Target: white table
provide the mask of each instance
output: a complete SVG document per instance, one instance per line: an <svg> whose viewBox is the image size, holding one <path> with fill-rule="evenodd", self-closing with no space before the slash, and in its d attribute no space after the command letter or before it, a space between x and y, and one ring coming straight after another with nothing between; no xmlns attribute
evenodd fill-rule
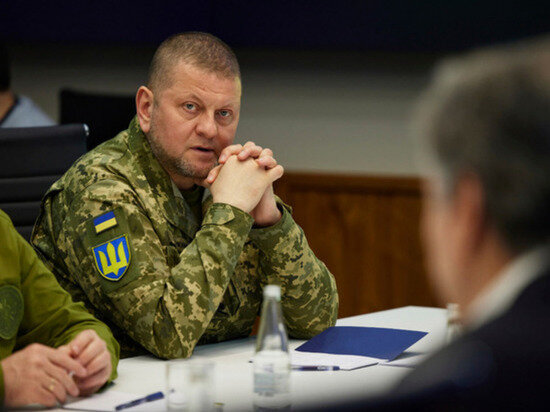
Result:
<svg viewBox="0 0 550 412"><path fill-rule="evenodd" d="M429 333L411 347L395 361L388 364L384 363L350 371L291 372L291 391L293 407L308 405L313 402L319 403L360 396L381 394L391 389L403 376L411 371L410 367L394 366L402 363L401 358L412 359L425 356L443 345L445 341L447 318L446 309L407 306L402 308L388 310L340 319L336 322L338 326L365 326L417 330ZM254 354L255 337L250 338L195 347L193 358L207 359L215 364L215 402L223 403L223 411L252 411L252 397L253 383L252 364L248 362ZM165 391L166 362L149 356L139 356L121 360L118 367L118 377L111 390L133 394L138 398L157 391ZM165 401L161 400L124 410L129 412L146 411L151 412L165 410ZM294 349L305 341L291 339L289 348Z"/></svg>
<svg viewBox="0 0 550 412"><path fill-rule="evenodd" d="M292 406L298 406L307 404L312 401L319 402L368 394L379 394L388 390L410 371L410 368L380 364L351 371L313 372L304 372L292 371L291 378ZM253 356L255 338L246 339L196 347L193 357L209 359L215 363L215 401L224 403L223 412L252 410L253 371L249 359ZM446 313L444 309L410 306L401 308L341 319L336 324L340 326L364 326L409 329L429 332L429 334L408 349L406 354L428 353L433 351L444 343L446 328ZM146 395L156 391L163 391L165 384L165 362L151 357L143 356L121 360L119 366L119 376L112 390L133 393L139 396ZM151 410L151 404L127 410ZM292 340L290 346L294 349L304 341Z"/></svg>

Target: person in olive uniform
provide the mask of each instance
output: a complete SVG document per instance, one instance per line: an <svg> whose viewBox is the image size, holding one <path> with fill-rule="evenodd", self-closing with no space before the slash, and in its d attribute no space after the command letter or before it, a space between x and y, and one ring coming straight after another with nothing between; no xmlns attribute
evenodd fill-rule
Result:
<svg viewBox="0 0 550 412"><path fill-rule="evenodd" d="M50 271L45 266L28 243L17 233L8 216L0 209L0 403L0 407L18 407L31 404L54 405L58 402L64 402L67 395L80 396L93 393L108 381L116 378L116 368L119 357L119 346L108 327L89 314L81 303L74 303L68 293L61 288Z"/></svg>
<svg viewBox="0 0 550 412"><path fill-rule="evenodd" d="M161 358L189 357L195 345L248 336L259 313L263 286L269 283L281 284L285 322L290 336L306 339L333 325L337 319L338 298L334 279L324 264L315 257L301 229L293 220L289 208L273 194L272 182L284 173L271 151L249 142L244 145L232 145L239 119L241 88L238 62L229 47L213 36L203 33L185 33L171 37L161 44L152 61L148 84L139 88L136 98L137 114L127 129L82 157L45 195L32 238L33 245L51 268L62 286L78 301L83 301L89 310L108 324L121 344L124 356L149 352Z"/></svg>

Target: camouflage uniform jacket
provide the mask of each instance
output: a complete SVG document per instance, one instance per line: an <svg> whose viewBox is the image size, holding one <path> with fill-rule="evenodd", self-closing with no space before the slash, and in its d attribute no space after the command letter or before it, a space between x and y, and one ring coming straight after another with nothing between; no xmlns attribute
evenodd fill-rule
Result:
<svg viewBox="0 0 550 412"><path fill-rule="evenodd" d="M74 303L66 291L61 288L53 275L44 265L30 245L19 235L6 214L0 210L0 360L5 358L33 343L38 343L52 347L58 347L69 343L81 332L87 329L92 329L105 341L111 357L112 369L110 381L117 377L116 370L119 357L119 346L108 327L96 319L86 311L82 303ZM2 367L0 365L0 411L4 403L4 380Z"/></svg>
<svg viewBox="0 0 550 412"><path fill-rule="evenodd" d="M196 344L216 342L249 335L260 309L263 285L276 282L282 286L282 304L286 325L290 335L297 338L310 338L334 324L337 316L338 298L334 279L323 263L317 259L309 247L304 234L285 207L280 207L283 213L279 222L268 228L252 228L253 220L250 215L230 205L212 202L210 197L204 201L202 222L198 221L188 204L174 192L171 180L152 153L147 140L135 117L128 129L80 158L49 190L43 200L40 214L32 234L32 243L55 274L62 286L70 292L75 300L83 301L90 311L109 325L120 342L125 356L143 353L143 348L161 358L189 357ZM117 280L111 280L114 273L123 273ZM107 278L105 266L112 272Z"/></svg>

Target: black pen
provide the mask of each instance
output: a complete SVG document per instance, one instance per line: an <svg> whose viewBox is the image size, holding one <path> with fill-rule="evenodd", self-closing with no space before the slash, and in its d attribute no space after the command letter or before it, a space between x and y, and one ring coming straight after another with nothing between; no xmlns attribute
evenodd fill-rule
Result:
<svg viewBox="0 0 550 412"><path fill-rule="evenodd" d="M141 404L154 401L160 399L164 398L164 396L163 392L157 392L152 394L151 394L141 398L116 406L115 409L117 411L135 406Z"/></svg>
<svg viewBox="0 0 550 412"><path fill-rule="evenodd" d="M291 367L292 370L301 371L336 371L340 370L339 366L322 365L314 366L300 366L296 365Z"/></svg>

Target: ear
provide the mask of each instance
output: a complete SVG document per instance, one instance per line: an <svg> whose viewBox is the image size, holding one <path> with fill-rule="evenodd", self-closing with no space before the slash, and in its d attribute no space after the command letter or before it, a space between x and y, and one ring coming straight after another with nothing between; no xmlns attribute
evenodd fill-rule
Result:
<svg viewBox="0 0 550 412"><path fill-rule="evenodd" d="M483 187L478 176L471 174L466 174L460 177L455 188L454 197L454 204L455 228L459 236L458 240L462 246L463 250L463 257L470 256L474 256L481 248L488 230L485 208L485 197Z"/></svg>
<svg viewBox="0 0 550 412"><path fill-rule="evenodd" d="M154 100L154 96L152 91L145 86L141 86L138 90L136 96L136 109L138 118L141 128L145 134L149 132L151 125L151 114Z"/></svg>

